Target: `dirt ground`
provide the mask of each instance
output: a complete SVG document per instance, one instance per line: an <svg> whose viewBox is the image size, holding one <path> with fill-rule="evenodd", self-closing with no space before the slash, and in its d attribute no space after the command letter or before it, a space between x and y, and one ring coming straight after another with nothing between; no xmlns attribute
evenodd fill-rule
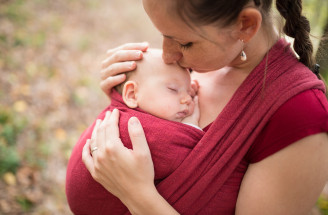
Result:
<svg viewBox="0 0 328 215"><path fill-rule="evenodd" d="M151 47L160 48L161 44L161 35L152 25L142 8L141 0L122 1L118 0L58 0L54 1L36 0L0 0L0 135L0 149L8 151L0 153L0 174L2 174L0 182L0 214L71 214L65 198L65 183L66 167L72 148L82 132L107 104L107 98L101 91L99 87L99 78L100 63L104 59L106 50L127 42L137 42L148 41ZM320 214L315 208L313 214Z"/></svg>

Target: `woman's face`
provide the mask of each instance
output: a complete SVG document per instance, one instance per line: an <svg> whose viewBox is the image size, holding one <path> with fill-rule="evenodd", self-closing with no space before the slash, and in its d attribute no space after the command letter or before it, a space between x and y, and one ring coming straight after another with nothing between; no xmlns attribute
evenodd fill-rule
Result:
<svg viewBox="0 0 328 215"><path fill-rule="evenodd" d="M239 56L242 49L242 43L238 38L234 32L234 26L219 29L219 27L212 25L190 28L178 15L173 12L172 8L175 0L167 0L163 1L155 0L143 0L144 9L157 29L163 34L163 60L167 63L177 62L181 67L190 68L198 72L206 72L220 69L226 66L237 67L241 62Z"/></svg>

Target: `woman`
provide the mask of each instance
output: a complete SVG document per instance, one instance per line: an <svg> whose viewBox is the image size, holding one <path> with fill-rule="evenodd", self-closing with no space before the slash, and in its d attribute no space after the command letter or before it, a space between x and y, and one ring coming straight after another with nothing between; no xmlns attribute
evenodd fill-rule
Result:
<svg viewBox="0 0 328 215"><path fill-rule="evenodd" d="M144 9L156 27L163 35L163 60L167 63L176 62L182 67L196 71L193 75L200 85L198 93L201 115L199 124L207 133L175 172L156 187L153 182L154 174L150 154L142 127L136 118L131 118L129 128L133 150L128 150L122 147L117 126L118 112L113 110L108 120L104 120L97 132L97 138L84 146L83 159L93 178L121 200L133 214L307 214L315 203L328 177L328 136L328 105L324 93L324 86L310 70L314 68L312 56L313 49L309 37L310 28L307 19L301 15L302 9L301 1L276 0L277 8L286 21L284 32L295 39L294 48L299 57L299 61L292 53L287 43L279 37L272 24L271 11L272 0L223 0L219 1L203 0L169 0L165 1L151 0L143 0ZM148 48L145 44L128 44L109 51L108 57L103 64L103 76L102 87L106 93L114 86L122 82L126 76L117 74L132 70L135 66L134 60L142 59L142 52ZM90 144L93 152L90 156ZM107 139L99 137L107 135Z"/></svg>

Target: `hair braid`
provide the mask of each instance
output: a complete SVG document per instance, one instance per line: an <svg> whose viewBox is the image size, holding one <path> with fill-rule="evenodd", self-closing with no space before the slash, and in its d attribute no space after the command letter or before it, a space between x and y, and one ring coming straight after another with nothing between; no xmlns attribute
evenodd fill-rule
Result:
<svg viewBox="0 0 328 215"><path fill-rule="evenodd" d="M314 69L313 45L310 39L310 24L307 18L302 15L302 0L276 0L276 4L277 8L281 15L285 18L286 22L283 30L286 35L291 37L295 39L294 42L294 48L295 52L299 55L299 61L301 62L313 71Z"/></svg>

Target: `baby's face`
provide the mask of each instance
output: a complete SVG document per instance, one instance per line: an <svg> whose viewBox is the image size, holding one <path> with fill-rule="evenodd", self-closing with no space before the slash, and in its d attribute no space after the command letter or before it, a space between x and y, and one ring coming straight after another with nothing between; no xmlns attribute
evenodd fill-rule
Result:
<svg viewBox="0 0 328 215"><path fill-rule="evenodd" d="M189 72L174 64L166 65L161 58L161 52L151 50L151 53L146 53L142 62L138 64L138 70L137 79L138 85L137 100L139 108L151 114L164 119L181 122L186 117L193 113L194 103L191 96L191 80Z"/></svg>

